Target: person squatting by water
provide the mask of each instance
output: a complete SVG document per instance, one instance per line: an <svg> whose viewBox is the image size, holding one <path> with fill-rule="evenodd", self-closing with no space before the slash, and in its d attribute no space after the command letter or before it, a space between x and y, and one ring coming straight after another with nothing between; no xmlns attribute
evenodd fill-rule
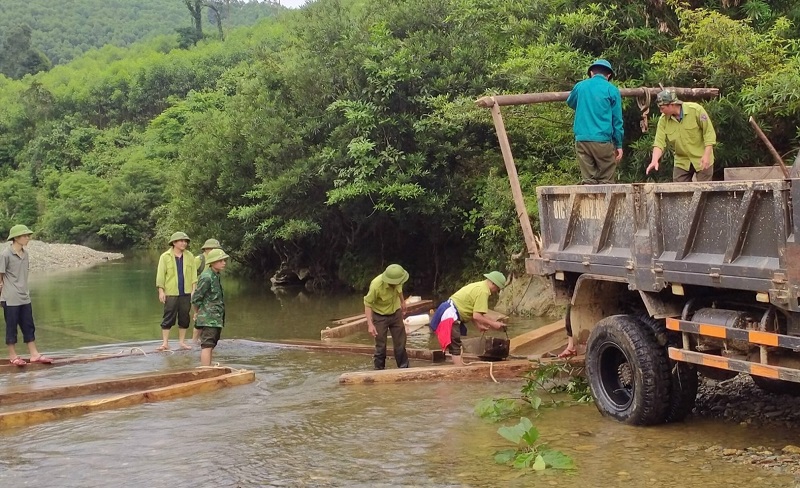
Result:
<svg viewBox="0 0 800 488"><path fill-rule="evenodd" d="M185 343L186 332L190 324L191 295L194 291L198 280L194 256L186 249L190 241L188 235L182 232L175 232L171 237L169 243L171 248L163 253L160 257L157 269L156 280L159 300L164 306L163 320L161 324L162 334L162 343L155 351L162 351L169 350L169 338L170 330L177 321L179 329L179 348L184 349L191 349L191 346Z"/></svg>
<svg viewBox="0 0 800 488"><path fill-rule="evenodd" d="M673 182L691 182L694 174L698 182L711 181L713 177L714 156L713 147L716 143L716 134L712 123L706 111L700 104L681 101L673 89L665 89L658 94L656 99L661 115L658 120L651 161L646 170L646 174L659 170L659 162L665 150L668 146L674 151Z"/></svg>
<svg viewBox="0 0 800 488"><path fill-rule="evenodd" d="M10 363L17 366L26 366L26 361L17 354L16 345L18 337L17 332L17 326L22 332L23 340L27 345L30 355L30 363L52 364L52 359L44 356L38 351L35 342L35 327L28 284L29 268L29 253L25 249L33 232L24 225L18 224L11 228L7 240L12 242L0 252L0 304L2 304L6 326L6 343L8 347Z"/></svg>
<svg viewBox="0 0 800 488"><path fill-rule="evenodd" d="M211 250L221 248L220 242L216 239L210 238L205 241L201 248L202 253L195 258L197 265L197 271L198 279L206 267L206 259ZM195 321L195 326L193 330L192 342L199 343L199 330Z"/></svg>
<svg viewBox="0 0 800 488"><path fill-rule="evenodd" d="M229 256L221 249L217 248L212 250L205 256L206 268L201 274L198 280L196 289L192 295L191 302L195 309L194 314L195 326L199 331L199 335L201 350L201 365L206 366L211 366L213 350L220 339L222 329L225 324L225 311L223 291L220 278L220 274L225 268Z"/></svg>
<svg viewBox="0 0 800 488"><path fill-rule="evenodd" d="M466 323L472 321L480 331L485 331L491 328L499 330L507 326L501 322L492 319L486 315L489 310L488 300L491 295L497 293L506 286L506 278L500 271L493 271L484 275L485 280L471 283L462 287L447 300L441 303L437 308L430 322L430 327L436 334L443 351L449 350L453 360L453 364L459 366L465 365L461 356L462 341L461 336L467 334Z"/></svg>
<svg viewBox="0 0 800 488"><path fill-rule="evenodd" d="M594 184L615 183L615 170L623 155L622 143L624 134L622 114L622 101L619 89L609 82L614 78L614 72L609 61L599 58L586 70L589 78L576 84L570 93L566 102L575 112L573 127L575 138L575 146L582 177L582 184Z"/></svg>
<svg viewBox="0 0 800 488"><path fill-rule="evenodd" d="M403 318L405 314L405 300L403 294L403 284L409 279L409 274L398 264L390 264L383 273L377 276L371 281L368 292L364 297L365 314L369 333L375 338L375 352L373 358L374 370L385 370L387 339L387 333L391 333L395 360L398 368L409 368L409 361L406 349L407 338Z"/></svg>

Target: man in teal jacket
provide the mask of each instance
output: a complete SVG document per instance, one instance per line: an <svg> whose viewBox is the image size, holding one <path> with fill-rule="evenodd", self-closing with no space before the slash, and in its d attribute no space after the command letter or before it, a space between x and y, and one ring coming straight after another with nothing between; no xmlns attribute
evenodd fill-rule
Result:
<svg viewBox="0 0 800 488"><path fill-rule="evenodd" d="M576 150L582 176L582 184L599 184L615 182L614 172L623 155L622 145L623 139L622 102L619 90L609 81L614 77L614 72L609 62L603 59L598 59L588 69L589 78L576 84L567 99L567 103L575 112L573 128L576 144Z"/></svg>

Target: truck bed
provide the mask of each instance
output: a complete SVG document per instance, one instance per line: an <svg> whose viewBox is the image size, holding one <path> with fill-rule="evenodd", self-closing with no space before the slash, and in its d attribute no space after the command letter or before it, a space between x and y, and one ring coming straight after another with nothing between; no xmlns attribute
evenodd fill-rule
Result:
<svg viewBox="0 0 800 488"><path fill-rule="evenodd" d="M630 289L657 292L672 284L693 285L768 293L773 304L786 310L798 311L798 285L800 281L800 255L795 239L793 201L796 195L792 180L769 180L696 183L649 183L608 185L541 187L537 190L542 244L541 258L532 257L527 263L528 273L560 277L564 273L590 273L627 281Z"/></svg>

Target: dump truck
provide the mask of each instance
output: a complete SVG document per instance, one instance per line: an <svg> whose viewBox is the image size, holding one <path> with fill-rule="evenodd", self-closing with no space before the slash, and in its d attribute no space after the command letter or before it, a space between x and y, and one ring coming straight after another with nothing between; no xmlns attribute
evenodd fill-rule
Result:
<svg viewBox="0 0 800 488"><path fill-rule="evenodd" d="M800 393L800 242L800 211L793 208L800 199L800 179L558 186L537 187L540 238L534 237L500 114L501 96L483 102L492 110L527 248L526 272L551 279L557 300L567 303L575 342L585 346L585 369L598 410L605 416L633 425L651 425L682 420L693 410L698 388L698 373L720 379L744 373L751 375L758 387L771 392Z"/></svg>

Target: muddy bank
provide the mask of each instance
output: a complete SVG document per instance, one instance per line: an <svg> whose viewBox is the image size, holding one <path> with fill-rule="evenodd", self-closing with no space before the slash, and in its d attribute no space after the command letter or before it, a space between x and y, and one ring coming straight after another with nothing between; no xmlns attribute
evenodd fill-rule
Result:
<svg viewBox="0 0 800 488"><path fill-rule="evenodd" d="M30 252L30 271L52 271L87 267L112 260L124 258L123 254L97 251L84 246L69 244L46 243L32 239L26 249Z"/></svg>
<svg viewBox="0 0 800 488"><path fill-rule="evenodd" d="M526 317L563 317L565 307L557 305L554 301L554 292L548 278L528 275L515 276L511 282L500 294L497 305L493 308L501 313Z"/></svg>

